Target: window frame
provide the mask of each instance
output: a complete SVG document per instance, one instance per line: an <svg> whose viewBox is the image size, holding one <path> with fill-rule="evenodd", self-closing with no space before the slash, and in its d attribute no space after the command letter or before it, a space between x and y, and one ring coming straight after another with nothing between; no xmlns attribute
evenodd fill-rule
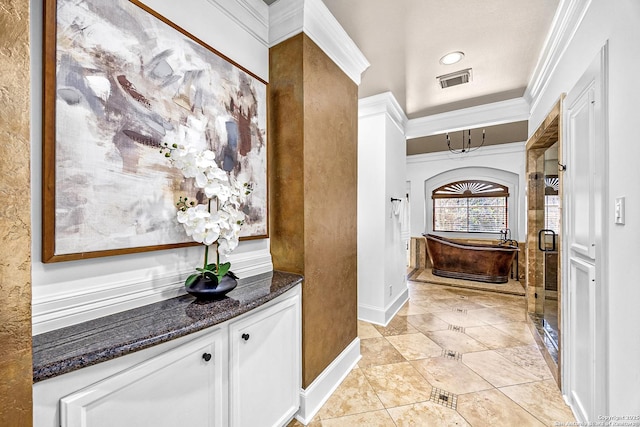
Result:
<svg viewBox="0 0 640 427"><path fill-rule="evenodd" d="M467 202L466 207L466 230L442 230L436 228L436 199L459 199L482 198L504 198L504 214L505 224L503 229L509 228L509 191L507 186L490 181L480 180L462 180L445 184L433 190L431 195L432 203L432 228L433 232L450 233L489 234L494 234L499 231L469 231L469 206Z"/></svg>

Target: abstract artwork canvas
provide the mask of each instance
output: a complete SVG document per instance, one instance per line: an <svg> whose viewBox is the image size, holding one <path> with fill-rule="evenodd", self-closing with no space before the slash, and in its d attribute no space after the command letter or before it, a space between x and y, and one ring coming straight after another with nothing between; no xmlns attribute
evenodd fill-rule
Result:
<svg viewBox="0 0 640 427"><path fill-rule="evenodd" d="M193 188L159 151L162 144L193 141L214 151L219 166L238 179L252 183L253 191L243 208L247 216L241 238L259 238L267 236L266 83L174 24L136 1L116 0L46 0L45 5L45 58L43 176L43 262L50 262L136 252L190 245L190 239L175 219L175 204L180 196L195 196Z"/></svg>

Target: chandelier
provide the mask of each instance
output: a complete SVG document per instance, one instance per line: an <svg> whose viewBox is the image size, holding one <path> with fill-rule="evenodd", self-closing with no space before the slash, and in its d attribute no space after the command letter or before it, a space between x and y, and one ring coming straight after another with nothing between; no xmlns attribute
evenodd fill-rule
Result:
<svg viewBox="0 0 640 427"><path fill-rule="evenodd" d="M448 131L446 134L447 145L450 152L456 154L462 154L469 153L478 149L484 145L485 139L485 131L483 128L482 135L482 139L481 143L477 146L472 148L471 137L471 131L470 129L466 131L467 133L467 140L465 143L465 130L462 131L462 141L461 148L457 149L451 147L451 142Z"/></svg>

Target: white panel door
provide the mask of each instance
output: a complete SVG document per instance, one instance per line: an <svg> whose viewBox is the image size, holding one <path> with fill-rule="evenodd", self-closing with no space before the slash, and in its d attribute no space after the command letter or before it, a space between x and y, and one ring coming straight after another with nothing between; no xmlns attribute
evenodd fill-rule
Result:
<svg viewBox="0 0 640 427"><path fill-rule="evenodd" d="M211 427L222 427L222 409L221 405L222 387L220 356L222 331L217 331L194 340L83 389L60 399L61 427L139 427L143 426L164 427L186 426Z"/></svg>
<svg viewBox="0 0 640 427"><path fill-rule="evenodd" d="M607 214L605 210L606 166L605 122L606 118L606 46L600 53L564 100L564 150L567 169L564 173L564 200L566 204L564 221L566 232L563 241L563 264L568 266L568 272L564 272L562 287L562 354L563 391L578 420L584 423L598 421L598 415L607 414L608 398L606 388L607 332L605 267L606 263L604 247Z"/></svg>
<svg viewBox="0 0 640 427"><path fill-rule="evenodd" d="M300 295L296 295L266 309L250 315L230 325L229 331L230 355L230 425L234 427L278 427L284 425L298 410L301 384L300 325Z"/></svg>

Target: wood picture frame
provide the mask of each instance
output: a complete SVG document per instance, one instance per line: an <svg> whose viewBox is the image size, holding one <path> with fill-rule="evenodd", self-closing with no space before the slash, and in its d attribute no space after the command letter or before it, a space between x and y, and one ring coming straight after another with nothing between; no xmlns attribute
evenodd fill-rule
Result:
<svg viewBox="0 0 640 427"><path fill-rule="evenodd" d="M44 0L43 174L42 183L43 263L134 253L195 245L175 219L175 204L180 196L195 197L194 189L159 151L161 144L179 142L196 134L204 146L214 151L219 165L229 173L252 184L254 189L243 208L248 217L241 233L241 240L268 238L267 139L267 83L220 53L204 42L136 0L101 1Z"/></svg>

